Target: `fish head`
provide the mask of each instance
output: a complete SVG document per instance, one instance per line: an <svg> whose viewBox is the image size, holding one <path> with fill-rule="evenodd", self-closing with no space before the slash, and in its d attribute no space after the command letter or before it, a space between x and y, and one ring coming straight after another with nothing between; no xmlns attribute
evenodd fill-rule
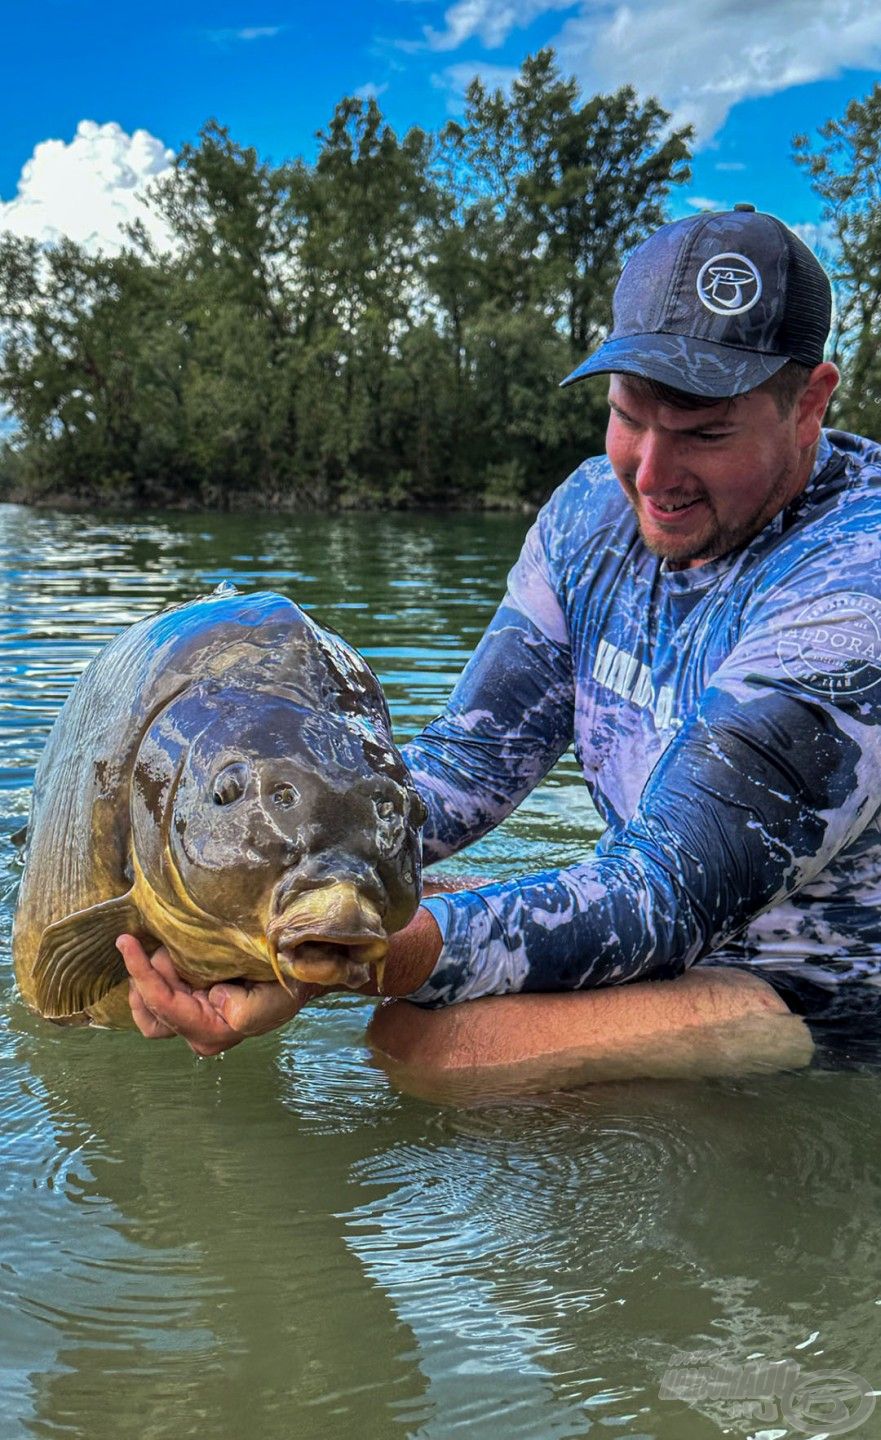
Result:
<svg viewBox="0 0 881 1440"><path fill-rule="evenodd" d="M311 706L280 691L258 691L210 681L189 688L158 715L143 740L132 778L132 827L135 852L149 887L166 904L202 917L207 931L237 932L262 946L278 978L351 979L357 967L382 964L389 935L411 919L420 898L420 826L425 812L384 720L384 707Z"/></svg>

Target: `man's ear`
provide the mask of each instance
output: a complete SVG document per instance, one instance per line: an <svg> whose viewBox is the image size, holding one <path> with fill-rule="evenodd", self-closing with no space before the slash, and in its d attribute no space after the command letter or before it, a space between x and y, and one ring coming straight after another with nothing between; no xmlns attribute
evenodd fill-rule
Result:
<svg viewBox="0 0 881 1440"><path fill-rule="evenodd" d="M806 449L813 447L819 439L822 425L829 402L840 381L840 373L835 365L830 362L824 362L814 368L803 391L796 402L797 434L799 448Z"/></svg>

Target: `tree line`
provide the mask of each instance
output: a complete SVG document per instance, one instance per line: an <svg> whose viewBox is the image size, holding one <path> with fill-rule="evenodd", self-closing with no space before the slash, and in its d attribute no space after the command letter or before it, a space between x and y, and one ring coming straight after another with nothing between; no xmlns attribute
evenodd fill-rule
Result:
<svg viewBox="0 0 881 1440"><path fill-rule="evenodd" d="M508 95L472 82L463 118L431 134L415 127L398 137L374 100L342 99L319 137L316 158L271 165L212 121L156 184L149 202L172 238L162 251L136 223L120 255L95 255L66 239L51 247L8 235L0 237L0 398L18 427L0 453L0 495L34 501L62 496L77 502L225 506L517 505L539 501L583 455L602 447L605 405L596 384L560 394L557 383L600 339L608 323L613 285L627 252L666 218L670 190L688 179L692 133L628 87L584 100L547 49L526 60ZM835 347L848 377L839 405L842 424L870 415L881 377L873 336L881 302L881 199L878 194L881 86L821 133L821 145L800 137L796 149L826 204L840 295Z"/></svg>

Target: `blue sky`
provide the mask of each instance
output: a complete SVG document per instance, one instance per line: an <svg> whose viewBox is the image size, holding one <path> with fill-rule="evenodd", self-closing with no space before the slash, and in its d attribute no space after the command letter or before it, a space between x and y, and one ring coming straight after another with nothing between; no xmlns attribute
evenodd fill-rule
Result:
<svg viewBox="0 0 881 1440"><path fill-rule="evenodd" d="M6 0L1 92L0 225L41 234L69 232L101 238L115 217L123 219L137 190L210 115L229 126L235 139L274 159L314 152L314 137L343 93L374 91L394 127L436 126L460 108L462 88L475 71L503 84L528 52L555 43L565 72L577 75L586 93L632 82L641 94L655 93L674 115L697 124L699 145L692 184L674 199L675 215L707 201L723 205L746 199L794 224L815 225L818 203L790 157L792 135L841 113L849 98L864 96L878 79L881 62L881 7L869 0L585 0L463 0L445 6L432 0L377 0L345 8L313 0L217 0L212 4L160 1L146 7L68 0L44 0L37 6ZM96 121L75 140L80 121Z"/></svg>

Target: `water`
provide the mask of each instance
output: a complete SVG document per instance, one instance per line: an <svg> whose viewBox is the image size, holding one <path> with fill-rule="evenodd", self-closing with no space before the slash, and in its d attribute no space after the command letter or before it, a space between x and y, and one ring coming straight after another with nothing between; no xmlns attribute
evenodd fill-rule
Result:
<svg viewBox="0 0 881 1440"><path fill-rule="evenodd" d="M526 522L504 517L148 517L137 523L0 508L2 610L0 720L0 1058L2 1194L0 1205L0 1437L157 1440L319 1437L555 1440L588 1434L669 1440L881 1433L860 1392L881 1382L881 1182L877 1165L878 1075L813 1071L749 1081L614 1085L458 1110L399 1095L363 1048L364 1004L340 997L308 1009L286 1032L247 1043L219 1061L197 1062L181 1043L148 1044L135 1035L57 1030L32 1018L15 996L7 951L18 868L10 836L24 821L34 763L60 703L90 657L118 629L172 599L193 597L224 580L286 591L361 647L383 679L400 740L436 712L494 607ZM457 864L480 873L510 874L582 855L597 827L570 759L516 816ZM782 1363L775 1374L730 1370L762 1359ZM739 1376L739 1398L719 1398L719 1380ZM690 1367L692 1404L675 1398Z"/></svg>

